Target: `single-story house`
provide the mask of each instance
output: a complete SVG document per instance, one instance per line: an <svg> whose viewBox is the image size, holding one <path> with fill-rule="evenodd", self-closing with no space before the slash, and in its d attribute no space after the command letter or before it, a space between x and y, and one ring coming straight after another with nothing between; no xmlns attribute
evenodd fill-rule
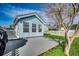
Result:
<svg viewBox="0 0 79 59"><path fill-rule="evenodd" d="M20 38L27 37L41 36L43 36L44 32L48 31L48 28L45 21L36 13L28 13L30 14L19 15L15 17L13 24L16 35L16 36Z"/></svg>

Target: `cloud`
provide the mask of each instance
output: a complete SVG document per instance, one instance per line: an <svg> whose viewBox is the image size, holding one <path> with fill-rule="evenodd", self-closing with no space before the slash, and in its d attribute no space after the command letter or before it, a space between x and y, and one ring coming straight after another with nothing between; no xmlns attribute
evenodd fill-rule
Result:
<svg viewBox="0 0 79 59"><path fill-rule="evenodd" d="M46 15L45 12L37 10L30 9L20 8L16 8L16 7L9 4L6 8L6 9L2 11L4 13L9 16L13 18L17 15L28 14L29 13L36 12L40 15L43 20L45 20L45 22L50 23L51 22L52 23L51 19L50 21L49 19Z"/></svg>
<svg viewBox="0 0 79 59"><path fill-rule="evenodd" d="M2 11L4 13L9 16L14 17L17 15L30 13L35 12L40 13L40 11L36 10L29 9L21 8L16 8L15 6L9 5L8 5L6 9Z"/></svg>
<svg viewBox="0 0 79 59"><path fill-rule="evenodd" d="M8 12L10 13L6 12L6 14L13 17L17 15L25 14L35 12L40 12L38 11L25 9L17 9L19 10L15 9L10 11Z"/></svg>

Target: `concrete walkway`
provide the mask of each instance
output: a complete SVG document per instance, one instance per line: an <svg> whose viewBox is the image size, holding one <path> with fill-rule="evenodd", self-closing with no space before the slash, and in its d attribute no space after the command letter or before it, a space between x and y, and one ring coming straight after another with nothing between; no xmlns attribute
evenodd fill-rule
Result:
<svg viewBox="0 0 79 59"><path fill-rule="evenodd" d="M19 55L24 56L36 56L54 47L59 44L57 43L59 42L57 42L53 40L49 40L48 38L40 37L35 37L31 38L28 38L28 42L26 43L27 44L17 50L19 50Z"/></svg>

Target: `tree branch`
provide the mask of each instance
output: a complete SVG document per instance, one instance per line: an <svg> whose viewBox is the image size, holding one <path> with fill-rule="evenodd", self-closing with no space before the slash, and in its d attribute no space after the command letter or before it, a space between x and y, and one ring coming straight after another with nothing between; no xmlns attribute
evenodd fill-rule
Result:
<svg viewBox="0 0 79 59"><path fill-rule="evenodd" d="M79 30L79 23L76 27L76 29L72 36L70 37L71 39L71 43L74 39L71 38L74 38L75 37Z"/></svg>

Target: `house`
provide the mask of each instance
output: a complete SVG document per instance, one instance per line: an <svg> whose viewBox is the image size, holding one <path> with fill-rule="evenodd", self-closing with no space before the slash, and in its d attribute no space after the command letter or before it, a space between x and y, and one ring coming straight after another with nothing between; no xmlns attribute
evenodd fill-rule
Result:
<svg viewBox="0 0 79 59"><path fill-rule="evenodd" d="M21 38L28 37L42 36L43 36L44 32L48 31L48 28L45 21L36 13L28 13L30 14L19 15L15 17L13 24L15 32L17 37Z"/></svg>

